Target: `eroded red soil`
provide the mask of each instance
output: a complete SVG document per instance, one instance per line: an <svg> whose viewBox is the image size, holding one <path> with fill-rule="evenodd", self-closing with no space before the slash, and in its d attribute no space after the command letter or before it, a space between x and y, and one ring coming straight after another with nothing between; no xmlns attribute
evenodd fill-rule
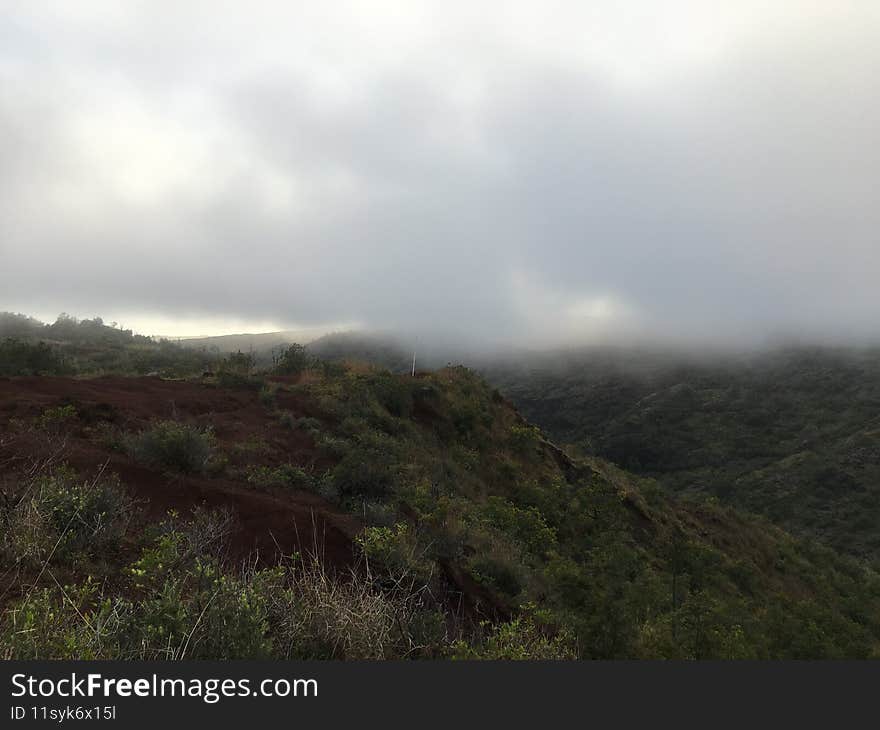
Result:
<svg viewBox="0 0 880 730"><path fill-rule="evenodd" d="M43 455L46 449L45 435L15 426L14 418L30 424L49 408L73 404L78 416L63 428L64 449L60 459L87 476L103 469L117 473L132 495L142 500L150 517L158 520L172 508L184 515L194 507L231 508L239 521L232 547L243 554L256 549L264 560L273 560L280 552L320 552L330 565L348 565L353 557L352 540L359 529L357 521L314 493L287 489L260 489L243 479L240 467L250 464L273 466L287 462L318 471L326 467L309 434L281 426L277 414L263 404L253 390L231 390L199 382L164 380L150 377L128 378L114 376L90 379L35 377L0 379L0 461L13 462ZM137 431L164 417L213 428L221 452L229 458L230 467L219 477L170 474L144 467L102 443L95 435L103 422L128 432ZM277 408L291 412L293 416L314 415L302 399L291 393L279 391L276 396Z"/></svg>

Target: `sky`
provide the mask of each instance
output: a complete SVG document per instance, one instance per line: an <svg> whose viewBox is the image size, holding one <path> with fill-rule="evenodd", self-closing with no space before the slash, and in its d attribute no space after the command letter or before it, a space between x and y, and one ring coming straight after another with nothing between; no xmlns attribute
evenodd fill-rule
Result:
<svg viewBox="0 0 880 730"><path fill-rule="evenodd" d="M613 340L756 341L774 337L879 339L880 287L880 93L880 4L873 0L784 1L651 0L372 2L156 2L0 0L0 308L53 320L58 313L102 317L147 334L190 335L309 327L382 329L484 343L545 345Z"/></svg>

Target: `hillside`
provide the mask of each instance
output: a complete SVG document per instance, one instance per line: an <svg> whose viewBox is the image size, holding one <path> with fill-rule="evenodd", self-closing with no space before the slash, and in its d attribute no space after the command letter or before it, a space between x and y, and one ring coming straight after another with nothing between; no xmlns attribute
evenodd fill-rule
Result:
<svg viewBox="0 0 880 730"><path fill-rule="evenodd" d="M326 335L308 344L309 351L324 361L333 362L341 362L350 361L367 363L397 373L410 373L412 368L412 351L408 351L398 339L391 336L357 332L346 332ZM424 353L418 353L418 364L420 368L435 368L445 363L438 363L436 359L427 360Z"/></svg>
<svg viewBox="0 0 880 730"><path fill-rule="evenodd" d="M846 553L876 559L880 554L880 350L869 348L828 348L799 346L758 351L701 354L646 348L598 348L540 352L511 352L501 356L471 358L470 362L530 419L575 454L602 457L635 473L657 479L663 487L682 495L709 497L768 518L796 534L818 540ZM309 349L339 363L352 359L408 373L410 357L393 338L352 333L321 338ZM428 353L420 361L430 368L447 361L440 353Z"/></svg>
<svg viewBox="0 0 880 730"><path fill-rule="evenodd" d="M477 375L463 368L449 368L411 378L375 369L314 363L288 375L222 373L189 379L32 377L0 379L0 459L3 469L2 601L5 608L0 643L2 656L313 657L475 656L480 657L873 657L880 647L880 579L866 566L724 506L672 499L649 480L639 479L595 457L573 462Z"/></svg>
<svg viewBox="0 0 880 730"><path fill-rule="evenodd" d="M62 314L50 325L21 314L0 311L0 376L29 375L45 375L158 374L173 376L203 371L214 366L221 359L217 351L202 347L183 348L179 344L164 340L158 341L112 324L107 326L101 318L81 320Z"/></svg>
<svg viewBox="0 0 880 730"><path fill-rule="evenodd" d="M301 329L259 333L247 333L211 336L201 336L181 338L166 338L185 348L212 351L222 354L229 354L237 351L246 352L266 352L276 348L296 342L303 344L310 342L323 335L323 331L312 329Z"/></svg>
<svg viewBox="0 0 880 730"><path fill-rule="evenodd" d="M876 558L880 555L880 351L873 349L839 349L798 347L755 354L697 359L651 353L602 352L558 353L524 358L515 365L498 363L485 369L486 376L519 406L526 415L579 453L599 455L635 472L657 478L664 487L681 494L713 496L727 503L764 516L798 534L815 538L843 551Z"/></svg>

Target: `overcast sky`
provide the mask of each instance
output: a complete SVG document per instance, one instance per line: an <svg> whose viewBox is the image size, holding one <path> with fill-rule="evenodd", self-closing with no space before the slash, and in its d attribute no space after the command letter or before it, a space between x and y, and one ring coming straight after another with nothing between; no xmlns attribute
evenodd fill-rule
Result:
<svg viewBox="0 0 880 730"><path fill-rule="evenodd" d="M518 2L389 0L381 2L0 1L0 307L52 319L61 311L113 320L147 333L193 334L320 325L446 332L481 341L590 341L611 336L755 340L771 335L870 336L880 333L880 4L875 0Z"/></svg>

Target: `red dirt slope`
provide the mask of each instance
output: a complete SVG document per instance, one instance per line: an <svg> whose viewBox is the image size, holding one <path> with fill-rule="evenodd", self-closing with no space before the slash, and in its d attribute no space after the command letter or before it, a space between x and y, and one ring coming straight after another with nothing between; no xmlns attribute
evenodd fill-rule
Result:
<svg viewBox="0 0 880 730"><path fill-rule="evenodd" d="M253 391L224 389L206 383L145 378L108 377L89 379L26 377L0 379L0 461L17 460L45 452L39 433L15 428L13 418L28 422L49 408L70 404L76 408L77 418L64 430L66 442L61 459L88 476L103 467L118 474L133 495L144 500L151 518L159 518L172 508L183 514L197 506L231 508L240 523L232 545L244 553L256 548L264 559L271 561L279 552L312 552L317 548L331 565L348 565L352 559L352 539L359 529L358 522L315 494L303 491L258 489L239 478L171 475L147 468L102 445L94 432L103 421L128 431L137 431L158 418L171 418L213 428L221 451L229 456L231 474L248 464L275 465L288 462L308 468L326 468L308 434L284 428ZM307 405L288 392L277 393L278 407L296 416L312 415Z"/></svg>

